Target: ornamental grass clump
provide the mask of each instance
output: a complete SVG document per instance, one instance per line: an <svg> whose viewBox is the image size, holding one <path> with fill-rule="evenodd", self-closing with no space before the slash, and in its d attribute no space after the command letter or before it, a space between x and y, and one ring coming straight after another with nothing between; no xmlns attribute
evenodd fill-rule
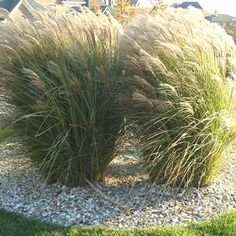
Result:
<svg viewBox="0 0 236 236"><path fill-rule="evenodd" d="M36 19L30 22L24 19L13 22L8 22L0 26L0 83L4 93L4 100L15 110L11 128L23 143L27 152L45 176L49 183L59 181L70 186L83 185L89 183L95 183L100 180L107 166L113 158L115 150L115 144L118 137L123 120L116 104L115 90L122 76L122 70L117 51L118 35L122 29L118 23L104 16L96 16L88 11L77 15L64 15L59 13L54 15L38 14Z"/></svg>
<svg viewBox="0 0 236 236"><path fill-rule="evenodd" d="M160 182L165 185L190 187L188 186L202 186L211 183L223 161L223 152L235 135L233 107L235 102L233 93L234 83L236 49L232 39L218 26L206 21L200 12L192 10L167 9L155 16L140 16L125 26L125 33L120 42L126 64L126 70L129 77L127 81L129 92L132 96L127 95L125 108L130 122L138 122L140 129L140 147L143 155L142 162L143 166L150 176L151 180Z"/></svg>

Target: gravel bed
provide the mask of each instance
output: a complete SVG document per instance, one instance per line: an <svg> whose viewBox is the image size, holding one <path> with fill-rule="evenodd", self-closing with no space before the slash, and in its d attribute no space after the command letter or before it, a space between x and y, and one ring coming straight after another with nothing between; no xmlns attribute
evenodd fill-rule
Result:
<svg viewBox="0 0 236 236"><path fill-rule="evenodd" d="M9 143L0 145L0 207L10 211L21 213L28 216L33 216L49 222L58 223L66 226L75 225L87 226L100 225L105 225L113 227L141 227L168 224L185 224L189 222L209 219L215 216L236 208L236 147L227 153L226 162L219 178L210 186L199 189L194 188L187 191L182 189L175 195L173 189L166 189L160 196L160 186L148 183L146 175L137 175L135 169L135 161L119 158L112 164L110 170L113 174L113 177L107 175L105 182L94 187L88 187L68 188L59 184L47 185L44 180L33 166L28 158L23 157L19 154L17 145Z"/></svg>

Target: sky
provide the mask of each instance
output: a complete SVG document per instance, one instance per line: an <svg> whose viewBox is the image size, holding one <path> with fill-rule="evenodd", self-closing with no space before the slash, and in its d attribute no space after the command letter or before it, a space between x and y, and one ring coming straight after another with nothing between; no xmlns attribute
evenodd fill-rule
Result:
<svg viewBox="0 0 236 236"><path fill-rule="evenodd" d="M204 10L211 12L215 12L215 10L219 13L223 13L231 15L236 17L236 0L193 0L192 1L196 1L202 6ZM181 3L184 1L191 1L191 0L164 0L163 1L168 4L177 3Z"/></svg>

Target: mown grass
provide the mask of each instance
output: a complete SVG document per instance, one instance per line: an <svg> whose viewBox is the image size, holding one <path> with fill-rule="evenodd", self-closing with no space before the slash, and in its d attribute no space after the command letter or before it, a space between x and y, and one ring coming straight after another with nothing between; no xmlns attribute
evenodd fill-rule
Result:
<svg viewBox="0 0 236 236"><path fill-rule="evenodd" d="M153 227L142 229L113 229L106 227L81 228L79 227L67 227L67 228L57 225L48 224L36 219L31 219L14 213L10 213L4 210L0 210L0 235L3 236L71 236L156 236L223 236L232 236L236 235L236 211L223 216L217 218L212 221L194 224L189 225L185 227L168 226L164 227Z"/></svg>

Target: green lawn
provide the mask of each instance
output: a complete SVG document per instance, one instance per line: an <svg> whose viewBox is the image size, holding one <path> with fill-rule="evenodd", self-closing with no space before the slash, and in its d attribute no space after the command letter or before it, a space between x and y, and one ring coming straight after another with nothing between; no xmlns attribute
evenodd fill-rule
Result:
<svg viewBox="0 0 236 236"><path fill-rule="evenodd" d="M70 236L173 236L215 236L236 236L236 212L233 212L224 216L217 218L212 221L195 224L190 225L186 227L156 227L139 230L138 229L124 230L116 230L108 228L103 227L89 228L91 229L79 228L73 227L65 228L61 226L48 224L38 220L34 219L30 219L17 214L7 212L4 210L0 210L0 236L61 236L65 235Z"/></svg>

